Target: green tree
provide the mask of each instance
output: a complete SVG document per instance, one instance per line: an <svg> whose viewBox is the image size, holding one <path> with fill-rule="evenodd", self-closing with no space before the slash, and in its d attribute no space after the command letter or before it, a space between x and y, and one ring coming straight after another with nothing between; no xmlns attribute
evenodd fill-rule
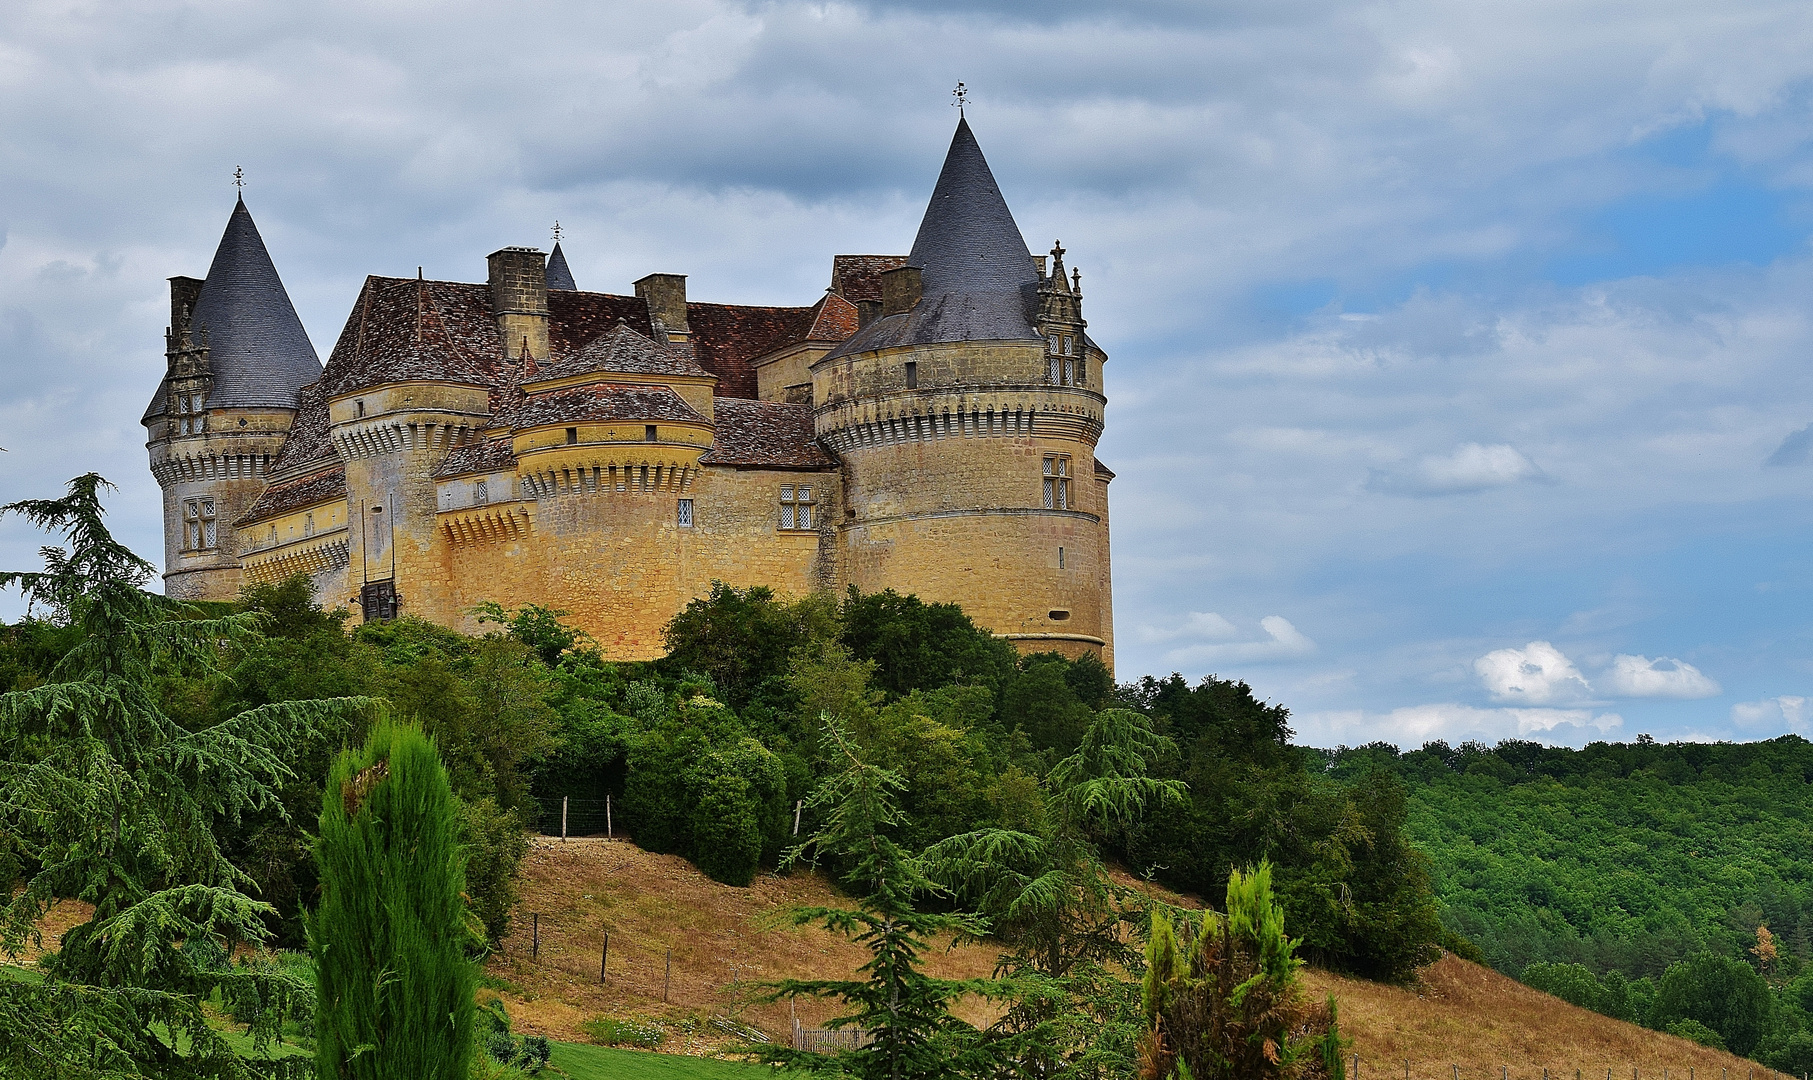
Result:
<svg viewBox="0 0 1813 1080"><path fill-rule="evenodd" d="M709 596L692 601L670 621L663 634L669 651L665 666L677 670L691 670L709 675L732 709L742 710L765 678L786 672L789 654L813 641L837 637L837 609L831 597L812 596L793 602L782 601L765 585L739 589L714 581Z"/></svg>
<svg viewBox="0 0 1813 1080"><path fill-rule="evenodd" d="M1764 979L1747 963L1705 951L1689 959L1671 964L1659 981L1651 1026L1665 1029L1681 1020L1692 1020L1718 1033L1732 1052L1748 1057L1766 1033L1773 1001Z"/></svg>
<svg viewBox="0 0 1813 1080"><path fill-rule="evenodd" d="M1578 1006L1612 1015L1607 1008L1605 989L1589 969L1580 964L1559 964L1539 962L1526 966L1519 979L1525 984Z"/></svg>
<svg viewBox="0 0 1813 1080"><path fill-rule="evenodd" d="M893 696L955 684L979 684L997 691L1017 670L1017 655L1012 645L975 625L956 603L926 604L914 595L903 596L891 590L863 595L852 585L841 607L843 626L841 640L856 659L876 663L875 687Z"/></svg>
<svg viewBox="0 0 1813 1080"><path fill-rule="evenodd" d="M840 1000L849 1010L829 1021L832 1028L853 1026L868 1032L867 1044L838 1054L834 1065L862 1080L938 1080L990 1072L973 1028L952 1015L949 1007L964 995L1001 993L1000 985L986 980L938 980L922 971L923 957L934 937L947 933L980 934L985 925L973 915L926 913L916 907L916 896L939 892L937 885L923 876L891 836L901 821L898 799L906 784L899 775L865 763L835 717L824 718L827 736L843 757L844 767L816 789L810 800L826 823L788 857L789 862L828 857L849 866L841 881L861 899L855 909L816 907L796 909L791 916L795 925L818 924L867 948L870 958L860 970L864 978L849 980L787 980L771 984L770 1000L802 995ZM818 1055L763 1046L761 1055L774 1062L817 1068L825 1063Z"/></svg>
<svg viewBox="0 0 1813 1080"><path fill-rule="evenodd" d="M1339 1080L1344 1076L1342 1054L1345 1044L1339 1033L1334 998L1318 1006L1308 1001L1298 972L1303 962L1294 955L1296 944L1284 931L1284 912L1272 894L1270 865L1264 864L1248 875L1235 870L1227 887L1227 915L1207 914L1200 928L1185 922L1181 935L1164 912L1154 912L1141 999L1150 1029L1143 1048L1141 1075L1149 1080L1255 1080L1321 1077Z"/></svg>
<svg viewBox="0 0 1813 1080"><path fill-rule="evenodd" d="M466 951L475 942L464 900L466 857L460 843L460 809L433 743L415 727L385 719L374 726L362 749L339 754L328 777L315 850L322 886L321 904L308 921L309 938L318 973L317 1070L320 1080L465 1079L472 1059L476 970Z"/></svg>
<svg viewBox="0 0 1813 1080"><path fill-rule="evenodd" d="M152 687L171 673L216 677L223 648L256 640L259 614L204 617L194 608L141 590L153 568L114 539L103 523L102 478L90 473L73 481L61 499L22 501L0 509L62 534L68 547L43 547L43 571L0 573L0 588L13 587L78 638L40 684L0 696L0 835L15 855L0 914L0 951L13 956L38 935L35 926L52 904L69 897L95 905L91 918L66 933L41 985L0 980L0 1073L25 1076L248 1076L251 1070L206 1023L200 1001L218 991L229 1008L258 1006L251 1033L260 1046L274 1037L284 1019L308 1016L313 1006L306 982L267 967L234 967L217 962L231 943L264 941L270 906L246 895L251 882L221 851L220 834L247 813L281 810L275 790L291 773L287 761L314 736L338 732L365 701L348 700L265 704L199 730L185 730L163 711Z"/></svg>

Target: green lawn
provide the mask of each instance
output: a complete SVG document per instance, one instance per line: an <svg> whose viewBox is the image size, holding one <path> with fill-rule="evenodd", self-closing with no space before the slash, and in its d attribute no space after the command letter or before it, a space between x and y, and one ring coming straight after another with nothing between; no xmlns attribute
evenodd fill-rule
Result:
<svg viewBox="0 0 1813 1080"><path fill-rule="evenodd" d="M583 1044L552 1043L551 1065L561 1070L574 1080L763 1080L774 1076L774 1069L764 1066L671 1054L642 1052Z"/></svg>

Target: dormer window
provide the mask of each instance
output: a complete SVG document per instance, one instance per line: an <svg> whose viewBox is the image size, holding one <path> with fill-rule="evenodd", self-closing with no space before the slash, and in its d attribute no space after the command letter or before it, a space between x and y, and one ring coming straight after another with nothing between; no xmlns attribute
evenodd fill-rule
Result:
<svg viewBox="0 0 1813 1080"><path fill-rule="evenodd" d="M197 393L180 393L175 396L176 416L171 422L172 434L190 435L203 433L206 429L205 395Z"/></svg>

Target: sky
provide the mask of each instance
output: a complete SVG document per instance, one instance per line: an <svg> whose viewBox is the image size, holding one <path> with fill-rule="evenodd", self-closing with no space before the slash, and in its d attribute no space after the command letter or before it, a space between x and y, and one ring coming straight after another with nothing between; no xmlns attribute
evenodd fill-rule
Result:
<svg viewBox="0 0 1813 1080"><path fill-rule="evenodd" d="M833 254L907 251L955 124L951 87L968 85L970 121L1033 252L1060 238L1082 276L1090 335L1107 350L1108 424L1098 454L1112 469L1116 674L1235 677L1291 711L1298 741L1323 746L1444 740L1753 739L1813 731L1813 6L1800 2L1266 2L573 3L12 2L0 12L0 500L48 496L91 469L112 480L111 526L147 558L161 557L160 505L137 421L161 374L168 276L204 274L245 168L245 197L319 353L327 354L367 273L482 281L485 253L507 244L546 244L554 219L580 287L621 293L646 272L687 273L696 300L807 305L825 289ZM0 567L33 569L43 537L14 517L0 520Z"/></svg>

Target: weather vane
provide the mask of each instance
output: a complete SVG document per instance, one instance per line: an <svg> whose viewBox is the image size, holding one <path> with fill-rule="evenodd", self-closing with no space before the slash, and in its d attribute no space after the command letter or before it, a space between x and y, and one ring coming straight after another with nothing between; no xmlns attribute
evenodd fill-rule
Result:
<svg viewBox="0 0 1813 1080"><path fill-rule="evenodd" d="M243 167L236 166L234 174L234 185L242 193L245 185L243 177Z"/></svg>
<svg viewBox="0 0 1813 1080"><path fill-rule="evenodd" d="M960 109L960 118L964 117L964 108L969 91L966 88L964 83L960 81L953 92L953 95L956 100L952 103Z"/></svg>
<svg viewBox="0 0 1813 1080"><path fill-rule="evenodd" d="M556 218L553 224L551 231L553 240L556 245L560 243L563 232L561 225Z"/></svg>

